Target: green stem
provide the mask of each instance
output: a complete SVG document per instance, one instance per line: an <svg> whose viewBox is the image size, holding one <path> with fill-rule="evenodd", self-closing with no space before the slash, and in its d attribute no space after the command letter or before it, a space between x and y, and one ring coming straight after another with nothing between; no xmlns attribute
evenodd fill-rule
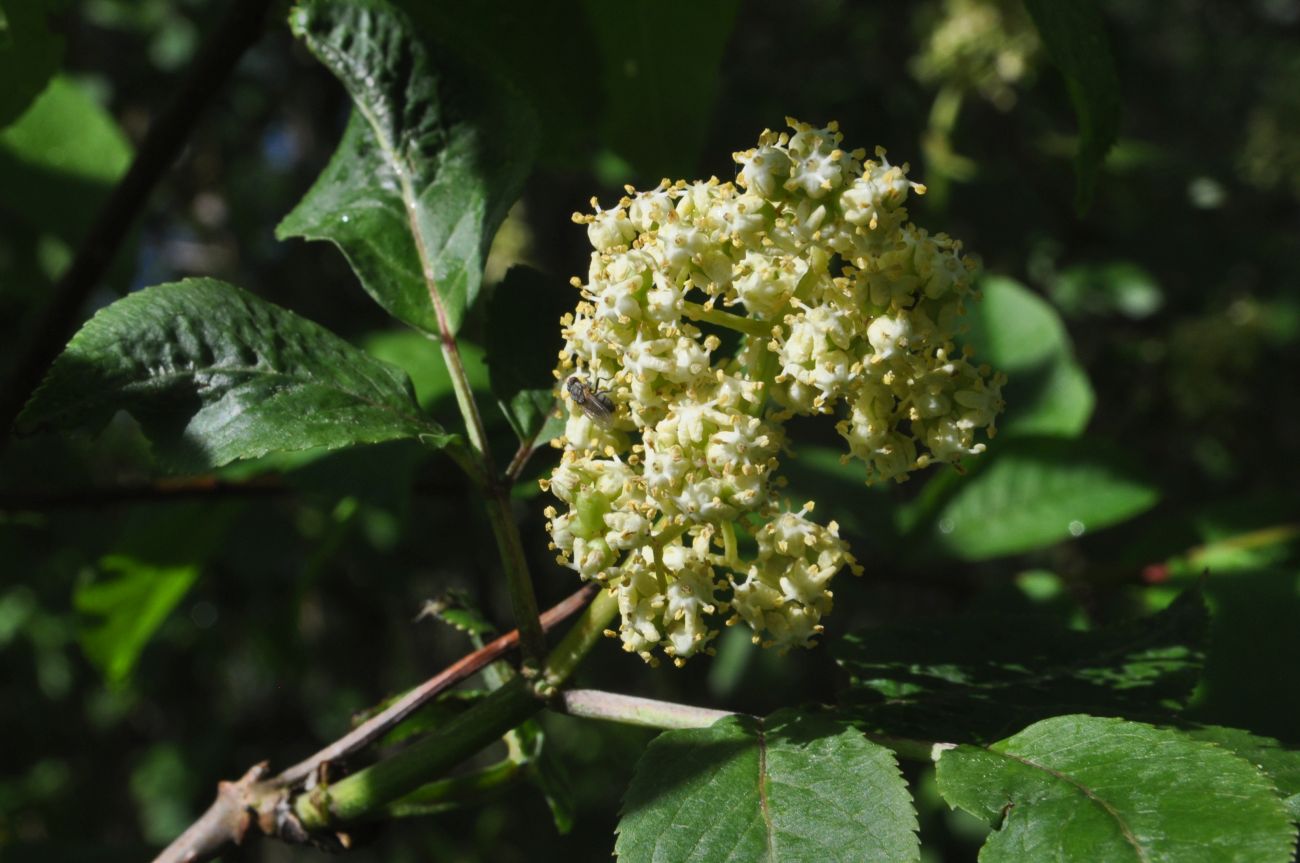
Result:
<svg viewBox="0 0 1300 863"><path fill-rule="evenodd" d="M494 481L487 490L487 512L503 563L513 611L520 634L520 646L526 671L539 667L545 654L545 639L521 538L512 512L508 492L502 484Z"/></svg>
<svg viewBox="0 0 1300 863"><path fill-rule="evenodd" d="M691 301L683 301L683 313L692 320L706 322L745 334L767 338L771 336L772 323L737 315Z"/></svg>
<svg viewBox="0 0 1300 863"><path fill-rule="evenodd" d="M541 710L552 686L561 686L594 645L618 611L616 598L607 591L601 591L548 657L540 685L534 686L521 674L405 750L328 786L322 785L298 797L293 804L295 814L307 830L320 829L332 824L363 819L406 795L488 745Z"/></svg>
<svg viewBox="0 0 1300 863"><path fill-rule="evenodd" d="M379 818L397 818L427 815L490 799L501 791L527 776L531 769L530 765L507 759L483 769L463 775L426 784L407 795L374 812L373 816Z"/></svg>
<svg viewBox="0 0 1300 863"><path fill-rule="evenodd" d="M603 636L604 631L618 613L617 597L608 590L601 590L594 598L584 613L549 655L543 680L547 686L557 688L565 683L582 659Z"/></svg>
<svg viewBox="0 0 1300 863"><path fill-rule="evenodd" d="M488 443L485 429L459 349L447 310L438 288L436 271L428 251L433 245L426 236L418 207L419 198L411 182L411 173L393 145L383 134L384 126L366 112L367 117L388 157L396 168L411 234L420 260L422 274L438 327L438 341L461 414L465 422L467 436L479 470L470 474L486 493L490 520L500 549L525 666L537 666L544 654L545 642L532 583L517 528L510 513L508 489L500 482ZM358 109L365 113L365 107L358 101Z"/></svg>
<svg viewBox="0 0 1300 863"><path fill-rule="evenodd" d="M762 418L766 406L770 397L771 389L775 384L778 357L768 348L769 334L748 339L746 347L751 359L748 375L750 380L763 382L762 398L747 411L751 416Z"/></svg>
<svg viewBox="0 0 1300 863"><path fill-rule="evenodd" d="M434 732L393 757L379 762L331 785L322 785L298 797L294 804L295 813L307 830L323 828L333 823L354 821L366 818L464 760L468 755L485 747L541 709L542 703L521 675L489 695L469 710L452 718Z"/></svg>

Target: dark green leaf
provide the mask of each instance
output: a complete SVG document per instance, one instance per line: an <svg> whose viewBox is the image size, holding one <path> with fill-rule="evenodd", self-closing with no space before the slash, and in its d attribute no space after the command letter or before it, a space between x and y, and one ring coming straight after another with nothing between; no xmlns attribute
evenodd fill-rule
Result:
<svg viewBox="0 0 1300 863"><path fill-rule="evenodd" d="M335 155L310 191L277 228L277 236L330 240L344 252L366 290L392 315L428 333L441 330L429 293L432 281L445 310L448 333L455 333L480 288L483 265L493 236L517 195L531 163L536 130L528 109L486 70L466 70L403 13L384 1L307 0L295 6L290 18L293 30L342 83L354 102L354 112Z"/></svg>
<svg viewBox="0 0 1300 863"><path fill-rule="evenodd" d="M1153 506L1160 495L1121 449L1088 439L1024 438L995 442L988 453L973 461L969 475L944 474L931 481L921 496L899 517L925 555L941 554L965 560L981 560L1033 550L1132 518Z"/></svg>
<svg viewBox="0 0 1300 863"><path fill-rule="evenodd" d="M736 0L700 3L689 0L635 0L619 3L585 0L584 5L599 47L607 92L607 135L615 150L639 172L641 180L651 185L663 177L679 178L692 175L713 114L719 67L740 3Z"/></svg>
<svg viewBox="0 0 1300 863"><path fill-rule="evenodd" d="M580 4L466 3L453 0L399 0L398 4L430 32L438 33L440 42L473 51L476 65L487 65L506 77L535 111L540 127L539 159L569 170L587 168L594 144L599 140L600 112L592 109L600 100L601 76L593 71L591 64L575 60L593 56L597 50Z"/></svg>
<svg viewBox="0 0 1300 863"><path fill-rule="evenodd" d="M886 483L867 486L865 466L859 461L843 462L844 450L839 447L800 443L795 456L782 462L782 474L789 480L788 493L791 500L816 500L818 517L824 521L835 520L840 524L842 532L850 538L855 553L864 558L874 553L889 554L897 547L899 540L894 522L896 506L893 490Z"/></svg>
<svg viewBox="0 0 1300 863"><path fill-rule="evenodd" d="M64 0L0 0L0 81L4 82L0 89L0 128L7 126L24 112L58 70L63 60L64 39L49 30L48 15L64 5Z"/></svg>
<svg viewBox="0 0 1300 863"><path fill-rule="evenodd" d="M545 799L552 816L552 820L558 833L565 835L571 831L575 820L575 805L570 781L562 759L558 758L547 744L547 735L536 720L529 720L518 727L515 732L530 769L530 779Z"/></svg>
<svg viewBox="0 0 1300 863"><path fill-rule="evenodd" d="M136 292L101 311L72 339L19 419L23 428L100 426L121 408L136 416L162 456L183 469L204 469L274 451L327 448L416 437L432 445L445 445L455 438L419 414L410 383L402 371L375 360L319 326L230 285L213 280L193 279Z"/></svg>
<svg viewBox="0 0 1300 863"><path fill-rule="evenodd" d="M818 861L888 861L896 863L919 860L915 815L907 789L892 754L837 720L785 711L768 718L726 717L708 728L664 732L649 745L626 792L616 849L620 862L671 861L675 863L737 861Z"/></svg>
<svg viewBox="0 0 1300 863"><path fill-rule="evenodd" d="M561 316L572 307L572 290L562 283L558 285L539 272L525 267L514 267L494 290L488 306L486 345L492 389L513 429L521 440L539 444L545 441L538 436L555 410L556 382L552 373L563 344L559 322Z"/></svg>
<svg viewBox="0 0 1300 863"><path fill-rule="evenodd" d="M1025 4L1054 63L1064 76L1078 123L1080 143L1076 156L1076 209L1082 214L1090 204L1098 172L1118 133L1121 108L1119 81L1101 14L1093 0L1025 0Z"/></svg>
<svg viewBox="0 0 1300 863"><path fill-rule="evenodd" d="M1048 303L1016 281L1002 277L991 277L981 280L982 301L972 305L968 318L971 328L963 341L975 349L976 359L1009 376L1003 393L1008 409L998 421L999 434L1077 436L1083 432L1093 409L1094 395L1086 373L1073 356L1072 342L1058 314Z"/></svg>
<svg viewBox="0 0 1300 863"><path fill-rule="evenodd" d="M1253 764L1213 744L1196 741L1178 732L1122 720L1075 715L1047 719L985 749L964 745L942 753L937 766L939 789L948 802L997 826L980 853L980 863L1019 863L1042 860L1153 863L1289 863L1296 833L1284 806L1267 779Z"/></svg>
<svg viewBox="0 0 1300 863"><path fill-rule="evenodd" d="M1149 718L1165 716L1184 705L1198 680L1204 664L1203 645L1209 618L1199 592L1189 590L1157 615L1089 631L1070 630L1051 617L1020 615L964 617L928 625L876 627L856 633L832 644L834 658L851 675L851 687L842 700L849 712L873 731L951 741L985 741L995 739L1034 721L1066 711Z"/></svg>

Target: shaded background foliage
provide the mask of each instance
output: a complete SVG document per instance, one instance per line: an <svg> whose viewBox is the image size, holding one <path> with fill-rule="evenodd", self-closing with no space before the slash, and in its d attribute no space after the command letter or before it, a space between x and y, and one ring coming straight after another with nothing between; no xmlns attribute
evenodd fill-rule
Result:
<svg viewBox="0 0 1300 863"><path fill-rule="evenodd" d="M937 472L902 486L869 490L815 447L789 469L793 489L840 519L868 575L839 583L829 637L900 618L924 625L956 612L1043 612L1076 626L1110 623L1165 606L1180 588L1202 577L1213 613L1207 669L1191 715L1300 742L1300 568L1297 563L1300 414L1291 377L1300 365L1300 3L1101 4L1122 87L1123 120L1086 215L1075 213L1073 116L1066 87L1013 4L800 3L589 3L541 12L435 4L449 41L496 63L534 105L541 128L539 166L493 248L488 284L519 261L543 271L538 329L554 339L542 310L569 304L568 276L586 270L587 240L567 215L662 177L732 176L730 155L789 114L815 123L838 118L852 145L884 145L933 190L911 209L918 223L959 237L1011 286L988 285L990 308L1062 333L1012 373L1008 431L969 479ZM180 830L207 800L214 782L266 756L282 766L345 730L351 714L425 676L467 650L463 634L416 616L425 600L462 587L499 622L510 619L488 527L447 461L404 443L278 458L221 472L232 483L271 473L275 482L143 501L109 491L164 481L131 421L119 417L98 439L37 437L13 442L0 457L0 726L15 745L0 746L0 841L7 859L136 859ZM240 284L411 370L422 405L455 426L451 391L433 346L393 325L357 286L343 258L325 245L275 241L273 229L321 172L347 121L347 97L282 26L273 25L220 95L85 313L142 286L203 274ZM222 4L87 0L49 4L51 29L64 40L61 74L17 125L0 133L0 361L6 369L31 311L59 272ZM609 851L618 795L650 733L548 716L549 744L567 765L577 824L559 837L543 799L527 786L469 811L386 826L358 854L379 859L513 860L533 856L603 857ZM582 683L752 712L832 699L838 676L826 649L777 657L728 636L715 660L650 670L606 646L583 666ZM1064 463L1096 465L1127 478L1135 497L1076 527L1066 511L1054 533L983 535L993 505L973 480ZM946 19L994 8L1024 51L1022 75L992 79L977 61L926 71L927 45ZM910 770L931 859L972 859L983 828L939 803L931 771ZM535 484L520 484L517 509L544 605L567 595L575 581L550 561ZM467 357L476 388L489 392L482 347L499 335L484 301L469 313ZM265 843L245 857L310 859L311 853ZM514 448L504 414L487 418L499 454ZM1010 434L1018 403L1030 430L1052 440ZM1002 490L1025 508L1039 504L1013 481ZM830 429L810 421L801 432L834 447ZM529 470L536 477L554 456L544 452ZM1074 393L1058 411L1049 395Z"/></svg>

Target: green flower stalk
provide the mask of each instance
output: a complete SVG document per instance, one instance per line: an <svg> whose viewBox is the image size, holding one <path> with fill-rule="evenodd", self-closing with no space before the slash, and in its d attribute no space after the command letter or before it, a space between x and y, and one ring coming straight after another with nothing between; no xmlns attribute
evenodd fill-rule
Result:
<svg viewBox="0 0 1300 863"><path fill-rule="evenodd" d="M779 457L789 447L784 423L795 415L835 415L850 458L864 463L868 482L898 481L934 462L952 463L983 451L1001 406L1001 377L973 364L955 344L977 266L949 236L929 234L908 221L907 197L925 190L877 149L876 160L842 149L836 124L820 129L790 120L792 132L764 132L755 148L736 154L737 181L662 182L647 193L631 190L614 208L580 216L595 250L576 310L562 320L566 342L557 370L568 409L562 462L544 484L567 508L548 507L549 529L561 563L618 594L623 647L653 663L656 649L680 662L709 647L718 621L751 626L756 642L784 649L812 644L831 605L830 580L845 567L861 572L836 526L811 520L812 502L792 512L779 501ZM749 534L757 552L743 560L736 532ZM724 352L724 336L739 347ZM603 410L588 407L597 393Z"/></svg>

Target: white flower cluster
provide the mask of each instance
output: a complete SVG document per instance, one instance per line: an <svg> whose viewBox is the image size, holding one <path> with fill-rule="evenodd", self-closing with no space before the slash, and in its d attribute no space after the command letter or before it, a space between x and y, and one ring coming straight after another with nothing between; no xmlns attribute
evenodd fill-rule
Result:
<svg viewBox="0 0 1300 863"><path fill-rule="evenodd" d="M784 647L810 645L831 607L830 579L845 566L861 572L833 522L824 526L808 518L812 503L797 512L781 511L774 472L786 443L783 423L793 415L836 414L850 454L866 464L868 482L906 478L907 472L983 451L975 433L993 434L1002 379L970 364L953 343L976 266L947 235L931 235L907 221L906 198L925 190L877 150L877 161L841 148L836 125L821 129L789 120L794 133L764 131L756 148L737 154L737 183L665 181L649 192L632 191L613 208L574 218L586 224L595 250L577 309L562 320L566 342L557 371L568 410L563 459L545 485L568 509L548 508L549 529L562 563L618 592L622 617L619 635L626 649L652 662L655 647L679 662L706 647L716 633L710 619L750 625L756 642Z"/></svg>

